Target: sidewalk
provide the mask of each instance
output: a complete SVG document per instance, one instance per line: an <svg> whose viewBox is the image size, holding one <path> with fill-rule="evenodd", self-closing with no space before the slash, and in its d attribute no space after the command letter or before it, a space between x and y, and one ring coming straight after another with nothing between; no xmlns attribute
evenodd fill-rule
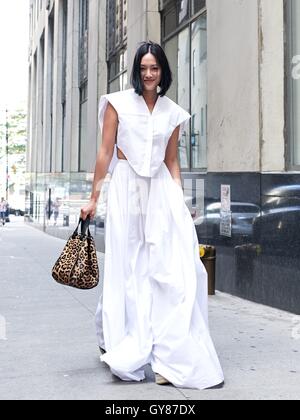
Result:
<svg viewBox="0 0 300 420"><path fill-rule="evenodd" d="M158 387L151 372L142 384L124 383L112 377L108 368L100 362L95 336L94 317L100 290L78 291L60 286L51 279L51 269L66 242L50 236L23 224L21 219L14 219L0 231L0 399L54 400L127 399L165 400L254 399L300 399L300 317L220 293L210 299L210 319L211 331L224 371L226 383L222 389L201 391L197 390L177 389L172 386ZM100 269L103 273L103 255L99 254Z"/></svg>

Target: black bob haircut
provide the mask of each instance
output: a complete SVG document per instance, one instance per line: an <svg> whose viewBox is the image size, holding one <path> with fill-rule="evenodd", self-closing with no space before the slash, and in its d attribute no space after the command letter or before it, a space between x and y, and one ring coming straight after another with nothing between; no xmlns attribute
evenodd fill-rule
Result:
<svg viewBox="0 0 300 420"><path fill-rule="evenodd" d="M164 96L169 89L173 81L172 74L168 60L166 55L162 47L158 44L151 41L146 42L142 42L136 53L133 65L131 76L131 83L136 93L141 96L143 92L143 83L141 78L141 74L140 67L142 59L148 52L154 55L158 63L161 68L162 75L161 76L161 81L159 85L160 89L159 95Z"/></svg>

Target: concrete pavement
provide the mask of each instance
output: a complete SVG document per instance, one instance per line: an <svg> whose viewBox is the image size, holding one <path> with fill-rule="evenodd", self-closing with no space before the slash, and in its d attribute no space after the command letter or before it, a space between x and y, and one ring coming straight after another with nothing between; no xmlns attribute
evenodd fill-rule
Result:
<svg viewBox="0 0 300 420"><path fill-rule="evenodd" d="M210 318L211 332L225 373L226 383L222 389L201 391L197 390L177 389L172 386L157 387L150 369L144 383L124 383L113 377L107 367L100 362L95 336L94 315L98 300L100 287L92 291L78 291L57 285L51 277L51 269L66 241L52 237L24 224L21 219L13 218L11 223L0 229L0 400L89 400L93 399L126 400L135 399L157 400L262 399L300 399L300 317L282 311L256 304L221 293L210 299ZM99 254L100 269L103 273L103 254Z"/></svg>

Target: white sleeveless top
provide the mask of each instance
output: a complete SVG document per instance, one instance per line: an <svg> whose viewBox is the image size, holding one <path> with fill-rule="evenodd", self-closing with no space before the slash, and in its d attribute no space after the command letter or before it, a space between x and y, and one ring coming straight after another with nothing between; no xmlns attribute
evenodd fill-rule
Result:
<svg viewBox="0 0 300 420"><path fill-rule="evenodd" d="M191 115L169 98L165 96L159 96L152 113L149 110L144 98L135 93L134 88L123 91L120 91L104 95L100 98L98 115L101 132L103 134L103 123L105 111L109 101L118 113L118 122L117 145L127 158L128 162L138 175L145 177L153 177L161 165L165 158L166 147L171 136L176 127L180 125L180 138L191 116ZM115 146L114 156L109 168L109 172L112 172L117 160Z"/></svg>

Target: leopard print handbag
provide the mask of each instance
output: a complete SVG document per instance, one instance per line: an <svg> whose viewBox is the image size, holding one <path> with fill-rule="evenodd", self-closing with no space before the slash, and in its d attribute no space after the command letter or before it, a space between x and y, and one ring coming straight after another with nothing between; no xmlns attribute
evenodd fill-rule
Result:
<svg viewBox="0 0 300 420"><path fill-rule="evenodd" d="M99 282L99 270L96 247L94 239L91 235L89 227L90 223L90 217L85 221L80 218L77 228L67 242L60 256L56 262L52 270L52 276L56 282L63 285L72 287L83 290L88 290L96 287ZM79 235L78 230L81 224L81 232Z"/></svg>

